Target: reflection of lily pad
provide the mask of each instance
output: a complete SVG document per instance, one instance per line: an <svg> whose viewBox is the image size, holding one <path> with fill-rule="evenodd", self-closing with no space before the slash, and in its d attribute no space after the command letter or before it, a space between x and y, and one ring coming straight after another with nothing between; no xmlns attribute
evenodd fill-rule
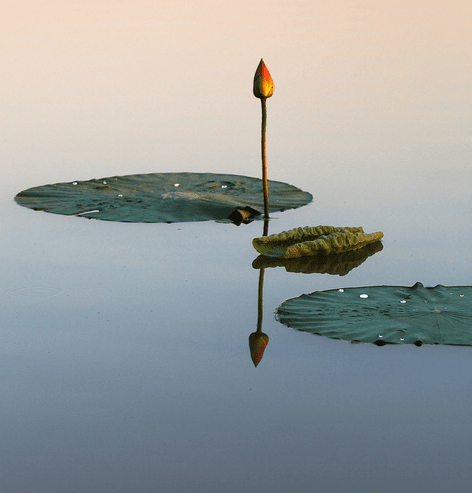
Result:
<svg viewBox="0 0 472 493"><path fill-rule="evenodd" d="M386 286L360 287L320 291L287 300L276 309L276 318L283 324L295 329L333 338L356 342L369 342L379 344L417 344L472 345L472 286L458 286L450 287L438 285L432 288L426 288L419 282L412 287Z"/></svg>
<svg viewBox="0 0 472 493"><path fill-rule="evenodd" d="M369 257L382 250L383 246L379 240L374 243L366 246L360 249L335 255L325 255L321 253L317 255L304 257L292 258L268 257L260 254L253 262L252 266L256 269L282 266L288 272L312 274L311 273L327 274L343 276L347 274L353 269L359 266Z"/></svg>
<svg viewBox="0 0 472 493"><path fill-rule="evenodd" d="M234 175L203 173L154 173L150 174L131 175L47 185L36 187L20 192L15 198L18 204L32 209L67 215L79 215L83 217L114 221L135 222L179 222L213 220L225 220L236 208L249 207L263 211L262 181L256 178ZM269 181L270 205L271 212L300 207L312 201L312 195L286 183Z"/></svg>
<svg viewBox="0 0 472 493"><path fill-rule="evenodd" d="M277 234L256 238L253 239L253 246L260 253L269 257L294 258L316 255L320 253L329 254L337 254L362 248L369 244L379 241L383 236L383 232L378 232L370 234L365 234L362 227L343 227L324 226L308 227L297 228Z"/></svg>

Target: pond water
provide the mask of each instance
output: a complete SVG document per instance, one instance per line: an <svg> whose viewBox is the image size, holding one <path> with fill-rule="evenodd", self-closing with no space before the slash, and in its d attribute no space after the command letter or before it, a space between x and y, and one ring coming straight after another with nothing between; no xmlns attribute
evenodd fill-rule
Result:
<svg viewBox="0 0 472 493"><path fill-rule="evenodd" d="M22 53L6 59L13 78L8 78L2 150L0 291L1 417L0 466L2 489L9 493L102 492L298 492L373 493L469 491L472 478L472 347L353 344L292 330L276 321L274 309L287 298L317 290L369 285L471 285L472 273L470 129L470 67L462 63L467 38L462 16L445 9L425 16L434 28L404 30L402 21L418 22L417 11L400 2L400 15L391 17L385 4L376 11L354 10L338 21L336 8L316 12L335 32L324 31L326 46L308 53L307 75L318 82L319 94L305 100L287 87L315 28L311 2L277 2L261 29L233 1L224 12L212 10L211 24L219 28L210 34L207 18L194 26L191 7L182 1L162 12L144 2L120 4L119 13L106 2L78 4L66 10L51 0L39 14L33 7L10 16L10 24L30 26L31 32L4 31ZM254 368L247 339L257 328L259 270L252 266L257 254L250 241L264 230L261 220L239 226L214 222L155 224L109 222L37 212L17 205L12 198L26 188L52 183L134 173L196 171L259 176L259 106L249 90L260 55L258 50L269 52L265 57L277 88L268 105L269 178L293 184L314 195L312 204L272 215L269 234L306 225L362 226L366 232L384 231L383 248L345 276L288 272L282 267L264 268L262 331L270 337L262 361ZM233 94L214 85L215 76L234 72ZM183 76L199 64L192 95L182 92ZM180 26L183 40L167 27L171 42L163 49L160 25ZM380 22L375 37L358 38L371 17ZM365 53L377 63L387 57L393 65L385 72L366 62ZM165 73L175 73L176 87L149 65L158 60ZM279 39L269 29L286 12ZM398 31L405 35L408 49L395 51ZM260 33L265 42L255 46L248 34ZM180 48L186 69L172 59ZM234 54L233 60L221 61L220 49ZM195 38L207 51L204 57L191 42ZM461 43L448 34L452 25ZM396 86L395 104L387 97ZM231 114L221 111L223 97ZM380 39L386 52L374 49Z"/></svg>
<svg viewBox="0 0 472 493"><path fill-rule="evenodd" d="M257 326L259 271L251 266L257 255L250 240L262 234L262 221L240 226L210 222L162 224L128 224L34 212L3 197L1 294L3 383L2 402L2 481L7 491L309 491L313 486L320 491L466 491L470 484L472 347L356 345L291 330L275 321L274 309L287 298L321 289L376 284L466 284L472 277L467 253L472 239L466 209L471 206L450 195L437 202L435 193L419 202L404 197L400 202L374 202L345 186L332 207L326 192L307 207L274 215L269 232L307 224L363 225L367 231L384 231L383 249L344 276L287 272L283 267L265 268L263 291L263 330L270 339L263 358L256 369L250 359L248 336ZM316 182L309 187L317 195Z"/></svg>

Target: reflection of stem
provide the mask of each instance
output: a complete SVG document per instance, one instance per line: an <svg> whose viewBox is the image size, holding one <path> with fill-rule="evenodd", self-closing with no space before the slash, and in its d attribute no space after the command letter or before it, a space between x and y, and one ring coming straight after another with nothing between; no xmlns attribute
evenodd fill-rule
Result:
<svg viewBox="0 0 472 493"><path fill-rule="evenodd" d="M258 288L258 313L257 328L257 332L258 334L262 333L263 308L263 292L264 272L265 268L261 268L260 270Z"/></svg>
<svg viewBox="0 0 472 493"><path fill-rule="evenodd" d="M260 270L258 288L258 313L257 332L260 333L262 332L263 306L263 293L264 273L265 269L261 268ZM264 220L263 232L263 236L267 236L268 234L269 221L267 217L265 217ZM263 103L263 115L264 113L264 109L265 105ZM265 145L265 140L263 140L263 141Z"/></svg>
<svg viewBox="0 0 472 493"><path fill-rule="evenodd" d="M264 273L265 269L261 268L260 270L258 288L258 313L257 332L260 333L262 332L263 306L263 293ZM264 220L263 232L263 236L268 236L269 221L267 217L265 217ZM263 103L263 109L265 106ZM265 145L265 140L263 140L263 141ZM264 115L264 109L263 112Z"/></svg>
<svg viewBox="0 0 472 493"><path fill-rule="evenodd" d="M256 368L261 360L269 340L268 335L262 332L263 310L263 296L264 268L261 268L259 273L258 292L258 311L257 328L256 332L251 333L249 337L249 345L251 354L251 358ZM268 218L264 218L264 236L267 236L268 232Z"/></svg>
<svg viewBox="0 0 472 493"><path fill-rule="evenodd" d="M264 218L263 237L268 235L269 219L268 218Z"/></svg>
<svg viewBox="0 0 472 493"><path fill-rule="evenodd" d="M269 199L268 195L267 172L266 143L266 125L267 119L266 98L261 98L262 119L261 128L261 144L262 166L263 187L264 203L264 213L265 219L269 219Z"/></svg>

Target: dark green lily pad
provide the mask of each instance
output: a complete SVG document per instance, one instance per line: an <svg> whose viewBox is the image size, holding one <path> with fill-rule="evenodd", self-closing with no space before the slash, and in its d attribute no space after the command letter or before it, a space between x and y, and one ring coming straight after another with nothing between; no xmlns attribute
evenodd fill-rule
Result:
<svg viewBox="0 0 472 493"><path fill-rule="evenodd" d="M353 342L367 342L379 345L390 344L415 344L472 345L472 286L438 286L426 289L420 282L411 287L389 286L372 286L318 291L287 300L276 309L276 318L283 324L294 329Z"/></svg>
<svg viewBox="0 0 472 493"><path fill-rule="evenodd" d="M262 181L256 178L225 174L199 173L151 173L53 184L35 187L21 192L15 197L16 203L29 208L58 214L73 215L103 220L127 222L179 222L217 220L225 220L235 209L247 207L262 211L263 207ZM281 211L300 207L312 201L312 195L286 183L269 181L269 190L270 212Z"/></svg>

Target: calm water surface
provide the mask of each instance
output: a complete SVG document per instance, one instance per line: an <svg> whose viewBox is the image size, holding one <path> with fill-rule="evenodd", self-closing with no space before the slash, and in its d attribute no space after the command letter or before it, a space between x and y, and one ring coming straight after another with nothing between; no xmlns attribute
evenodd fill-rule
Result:
<svg viewBox="0 0 472 493"><path fill-rule="evenodd" d="M270 233L298 226L322 224L364 226L367 232L384 230L384 249L345 276L292 273L281 267L265 269L263 330L271 338L262 361L256 369L249 358L248 335L256 329L259 271L251 266L257 255L250 240L262 233L262 222L239 226L217 223L143 224L116 223L30 211L15 204L5 190L2 200L1 318L2 356L2 419L1 464L3 488L8 492L157 491L167 492L314 491L333 492L468 491L470 485L472 349L468 347L356 345L291 330L274 320L274 308L287 298L320 289L373 284L470 284L470 203L464 194L439 194L447 182L421 197L385 193L385 200L345 186L338 191L317 191L316 179L304 185L316 198L308 207L273 215Z"/></svg>

